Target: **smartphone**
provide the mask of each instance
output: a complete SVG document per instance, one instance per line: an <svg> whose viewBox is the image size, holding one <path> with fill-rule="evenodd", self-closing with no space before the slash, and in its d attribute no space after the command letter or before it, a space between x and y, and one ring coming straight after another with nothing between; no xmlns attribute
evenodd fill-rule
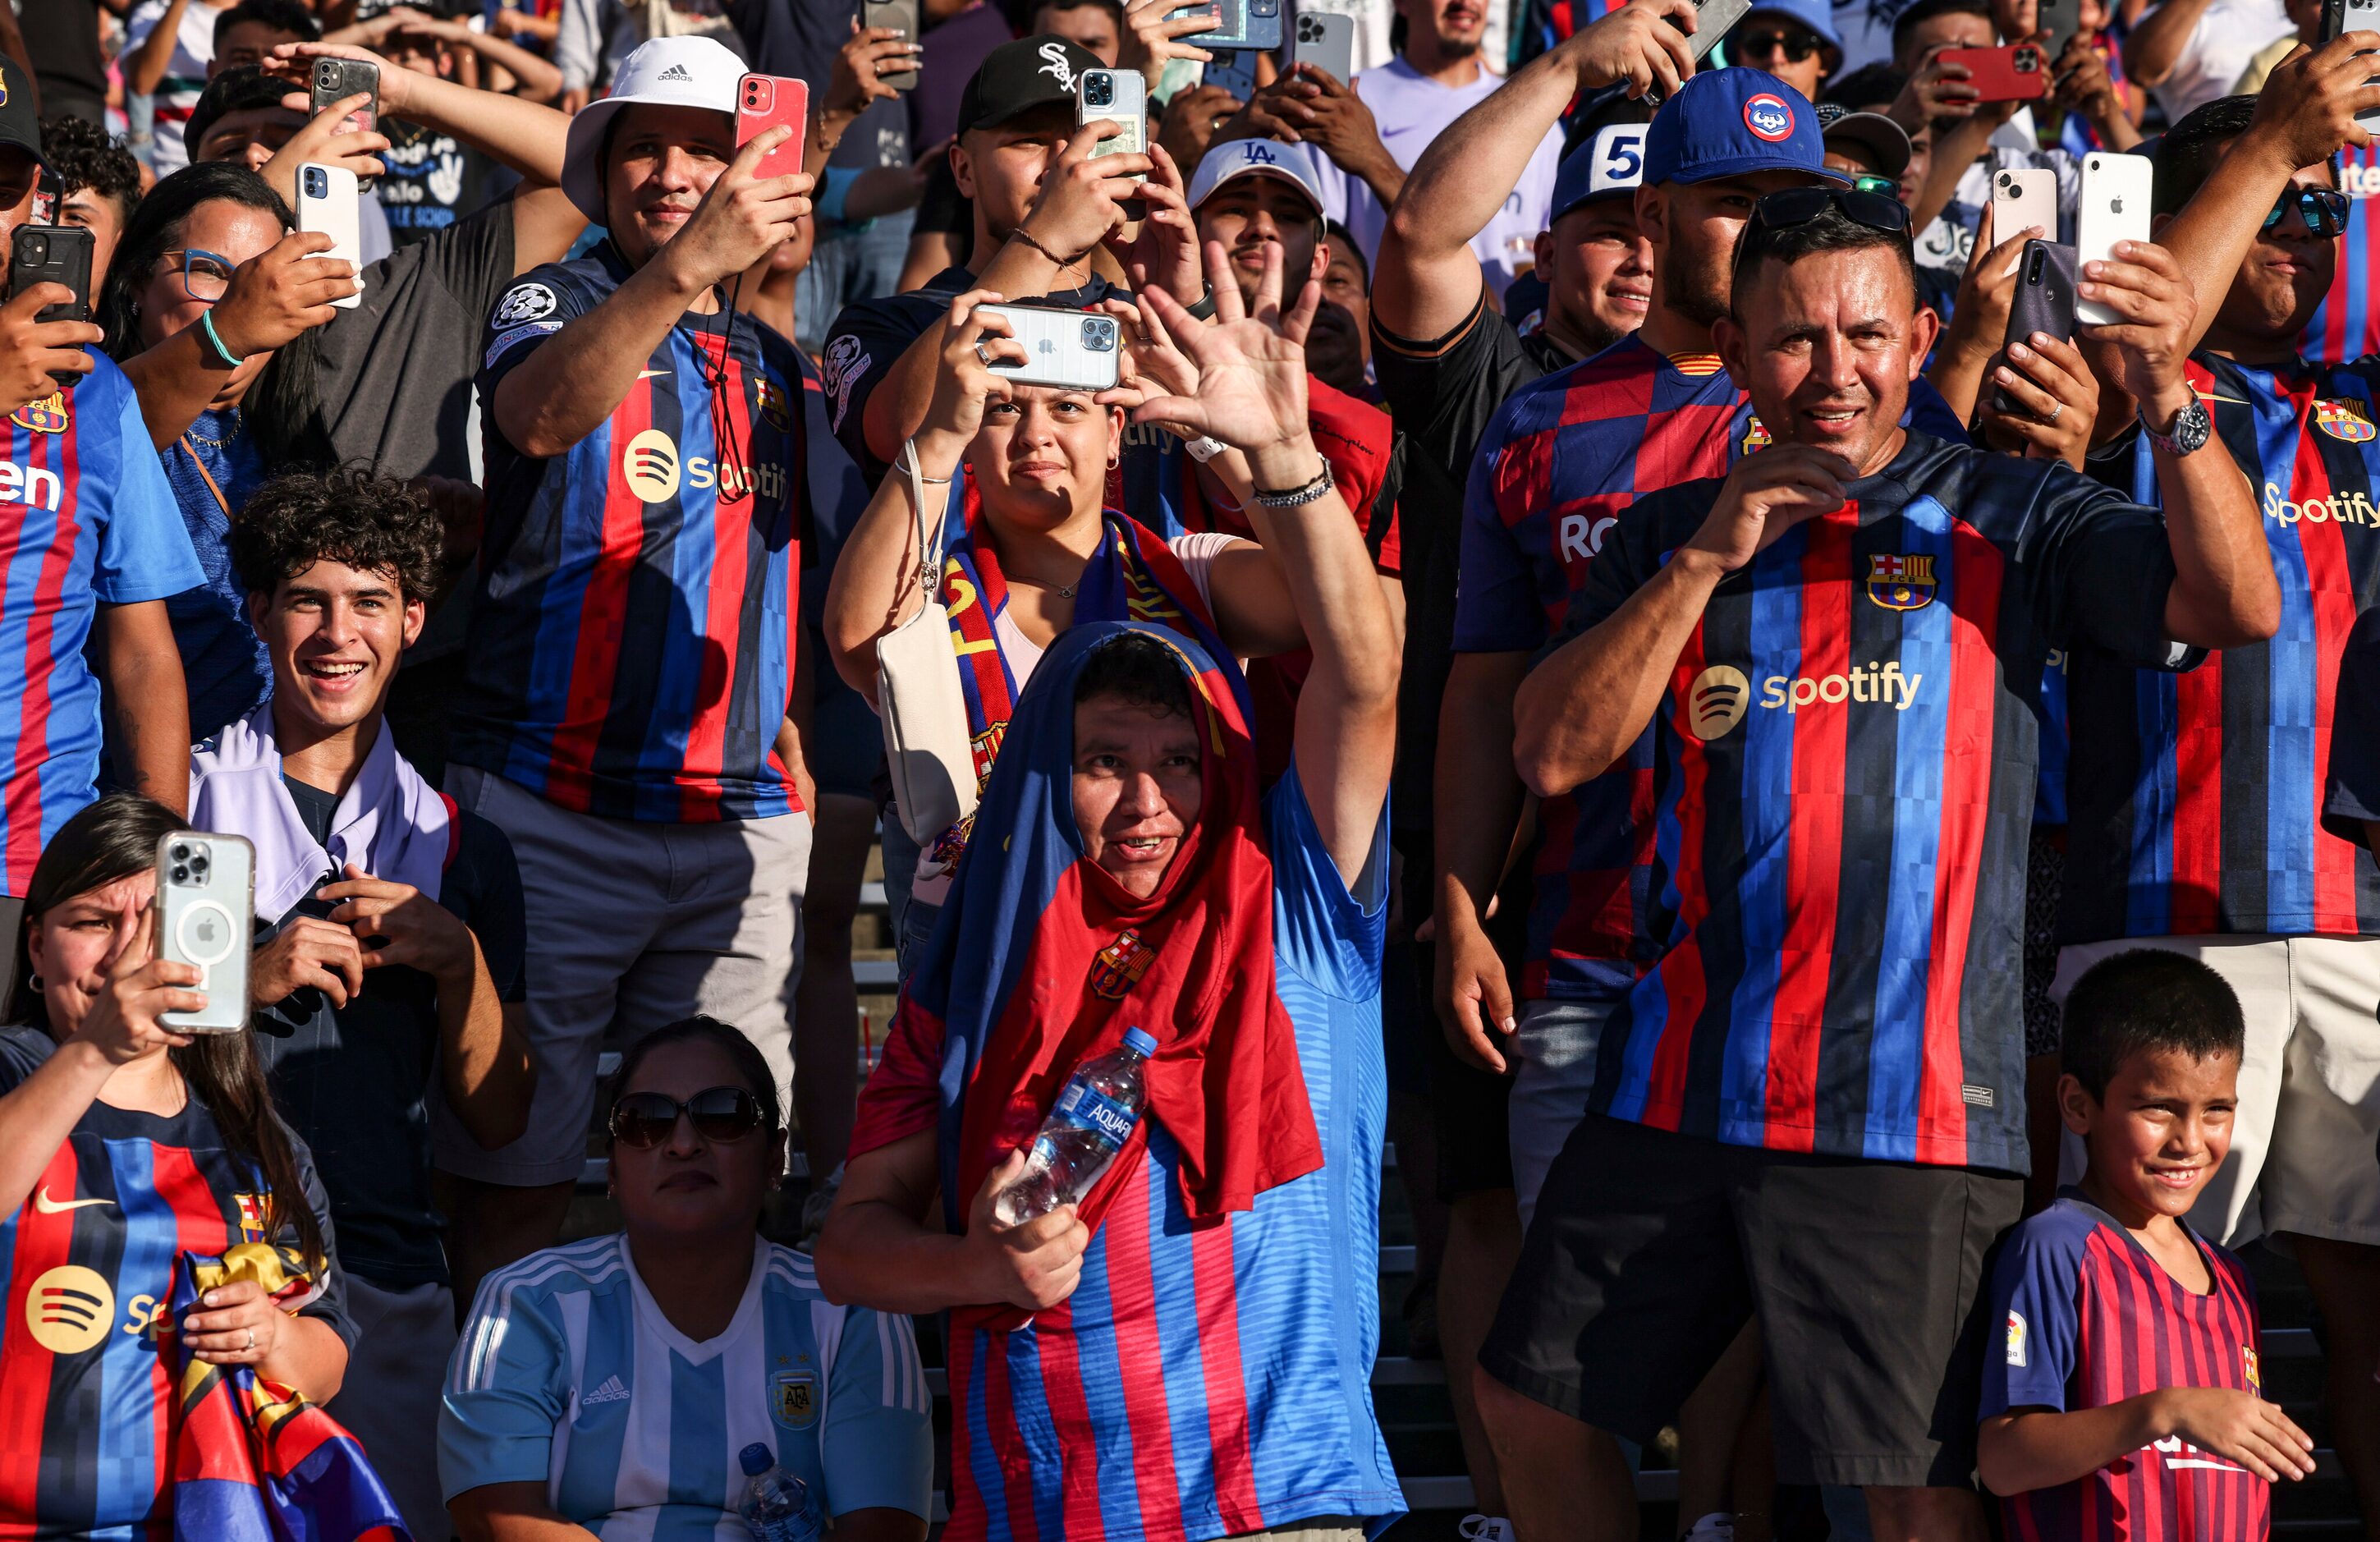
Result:
<svg viewBox="0 0 2380 1542"><path fill-rule="evenodd" d="M7 288L10 297L43 282L60 284L74 291L74 300L44 306L35 320L43 323L61 321L87 322L91 320L91 271L94 254L94 235L87 228L28 224L17 228L12 237ZM62 390L72 391L82 378L79 373L54 370L51 376Z"/></svg>
<svg viewBox="0 0 2380 1542"><path fill-rule="evenodd" d="M356 267L359 286L363 269L360 253L359 221L360 187L355 175L342 168L304 162L298 169L299 197L296 212L298 231L327 233L334 241L331 250L317 255L346 261ZM361 305L360 287L356 295L331 302L335 306L351 310Z"/></svg>
<svg viewBox="0 0 2380 1542"><path fill-rule="evenodd" d="M1268 53L1278 51L1283 42L1282 0L1202 0L1198 3L1174 6L1173 14L1207 15L1216 18L1216 26L1207 30L1188 35L1184 41L1207 51L1220 48Z"/></svg>
<svg viewBox="0 0 2380 1542"><path fill-rule="evenodd" d="M2124 241L2146 242L2150 237L2151 196L2154 162L2147 156L2095 152L2084 156L2074 249L2078 275L2089 261L2109 260L2115 244ZM2121 319L2102 303L2082 300L2076 305L2077 321L2093 325L2114 324Z"/></svg>
<svg viewBox="0 0 2380 1542"><path fill-rule="evenodd" d="M1696 6L1696 29L1688 38L1690 55L1698 66L1751 9L1753 0L1706 0Z"/></svg>
<svg viewBox="0 0 2380 1542"><path fill-rule="evenodd" d="M2070 342L2074 329L2078 269L2075 248L2036 238L2027 243L2020 260L2020 273L2003 340L2003 354L2010 344L2026 342L2036 333ZM1995 388L1995 407L2003 414L2023 415L2027 410L2002 388Z"/></svg>
<svg viewBox="0 0 2380 1542"><path fill-rule="evenodd" d="M1350 15L1333 12L1311 12L1300 10L1294 19L1293 64L1311 66L1342 85L1349 83L1354 74L1356 18Z"/></svg>
<svg viewBox="0 0 2380 1542"><path fill-rule="evenodd" d="M179 832L162 837L157 850L154 940L158 957L192 965L201 973L196 989L207 995L206 1008L197 1013L160 1013L159 1024L178 1032L236 1032L245 1026L249 1016L249 980L253 905L253 848L249 841L237 835Z"/></svg>
<svg viewBox="0 0 2380 1542"><path fill-rule="evenodd" d="M1202 67L1201 83L1220 86L1243 103L1250 100L1257 89L1256 65L1258 50L1221 50L1215 52L1212 59Z"/></svg>
<svg viewBox="0 0 2380 1542"><path fill-rule="evenodd" d="M916 42L922 36L918 0L865 0L863 26L893 30L904 41ZM914 88L918 80L915 64L898 72L880 70L877 79L892 89L905 91Z"/></svg>
<svg viewBox="0 0 2380 1542"><path fill-rule="evenodd" d="M358 93L370 93L370 99L366 107L348 115L348 123L359 132L376 129L379 97L379 67L369 62L339 58L319 58L314 61L310 81L310 115L317 115L339 101Z"/></svg>
<svg viewBox="0 0 2380 1542"><path fill-rule="evenodd" d="M2053 65L2062 55L2074 36L2081 29L2079 0L2038 0L2036 29L2047 36L2042 49L2046 56Z"/></svg>
<svg viewBox="0 0 2380 1542"><path fill-rule="evenodd" d="M2325 0L2320 26L2318 46L2325 44L2348 32L2358 30L2380 30L2380 0Z"/></svg>
<svg viewBox="0 0 2380 1542"><path fill-rule="evenodd" d="M2051 168L2007 169L1994 175L1991 185L1996 245L2029 227L2040 227L2046 239L2054 240L2059 234L2057 175Z"/></svg>
<svg viewBox="0 0 2380 1542"><path fill-rule="evenodd" d="M791 128L791 137L782 145L763 158L756 169L756 176L764 178L799 173L802 169L807 130L808 86L802 79L748 73L741 78L737 93L736 144L740 147L771 128L782 126Z"/></svg>
<svg viewBox="0 0 2380 1542"><path fill-rule="evenodd" d="M1136 71L1100 68L1084 70L1075 78L1076 127L1099 120L1111 120L1121 126L1122 132L1099 141L1091 152L1092 157L1127 153L1147 153L1147 91L1145 79ZM1145 181L1145 176L1135 176L1133 181Z"/></svg>
<svg viewBox="0 0 2380 1542"><path fill-rule="evenodd" d="M1028 358L1022 364L1002 359L990 367L1017 382L1099 392L1116 386L1119 377L1120 332L1114 317L1070 310L1018 305L978 306L978 314L1006 319L1012 338L1023 346Z"/></svg>
<svg viewBox="0 0 2380 1542"><path fill-rule="evenodd" d="M2040 99L2047 93L2050 82L2046 58L2038 44L2022 43L1996 48L1947 49L1937 55L1942 61L1964 65L1970 72L1968 82L1977 89L1980 101L1986 103Z"/></svg>

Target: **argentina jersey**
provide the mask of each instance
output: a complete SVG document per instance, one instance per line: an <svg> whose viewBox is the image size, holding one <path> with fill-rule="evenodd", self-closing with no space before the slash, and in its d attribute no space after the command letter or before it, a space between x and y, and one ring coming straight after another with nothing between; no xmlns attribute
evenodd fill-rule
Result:
<svg viewBox="0 0 2380 1542"><path fill-rule="evenodd" d="M2364 844L2322 829L2319 818L2329 765L2340 662L2357 616L2380 595L2380 508L2374 505L2374 472L2380 466L2379 361L2265 369L2204 355L2189 364L2189 380L2213 416L2215 434L2253 488L2282 604L2275 637L2215 654L2185 674L2139 671L2085 649L2073 657L2070 679L2070 855L2059 925L2061 941L2216 934L2360 934L2380 930L2380 872ZM2131 492L2144 503L2155 500L2155 473L2144 440L2131 447Z"/></svg>
<svg viewBox="0 0 2380 1542"><path fill-rule="evenodd" d="M753 819L795 811L798 798L774 745L791 698L807 492L800 369L791 345L747 315L686 314L654 350L610 419L560 455L539 459L505 441L493 405L497 385L563 328L609 297L631 272L608 241L581 261L539 268L504 294L492 317L479 389L486 431L487 525L471 620L467 676L455 704L451 759L504 777L565 808L612 818L668 823Z"/></svg>
<svg viewBox="0 0 2380 1542"><path fill-rule="evenodd" d="M554 1511L609 1542L688 1542L745 1535L733 1509L746 1487L737 1454L751 1443L767 1444L783 1468L804 1480L828 1517L880 1507L929 1515L933 1470L929 1393L907 1317L831 1305L820 1293L808 1257L756 1238L748 1282L728 1328L707 1342L691 1342L666 1318L636 1272L625 1236L613 1235L540 1252L486 1279L449 1366L439 1420L440 1475L446 1499L491 1484L538 1482Z"/></svg>
<svg viewBox="0 0 2380 1542"><path fill-rule="evenodd" d="M2063 468L1991 455L1914 433L1886 468L1851 483L1841 510L1797 524L1718 587L1678 661L1648 732L1654 743L1650 934L1658 960L1621 1002L1601 1038L1593 1106L1598 1112L1729 1143L1855 1158L2024 1171L2021 960L2027 844L2036 793L2038 680L2052 646L2071 633L2145 663L2169 657L2161 625L2173 566L2158 516ZM1605 620L1702 526L1719 490L1711 480L1658 493L1621 518L1571 610L1571 636Z"/></svg>

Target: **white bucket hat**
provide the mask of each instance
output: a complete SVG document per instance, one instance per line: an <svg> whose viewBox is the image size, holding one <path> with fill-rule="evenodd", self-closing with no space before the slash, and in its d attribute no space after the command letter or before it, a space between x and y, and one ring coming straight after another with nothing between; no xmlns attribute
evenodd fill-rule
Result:
<svg viewBox="0 0 2380 1542"><path fill-rule="evenodd" d="M611 119L625 106L643 103L699 108L732 115L736 106L735 91L747 67L731 50L710 38L696 36L656 39L637 47L617 67L612 94L593 102L573 118L568 129L561 188L578 211L598 225L606 224L601 152Z"/></svg>

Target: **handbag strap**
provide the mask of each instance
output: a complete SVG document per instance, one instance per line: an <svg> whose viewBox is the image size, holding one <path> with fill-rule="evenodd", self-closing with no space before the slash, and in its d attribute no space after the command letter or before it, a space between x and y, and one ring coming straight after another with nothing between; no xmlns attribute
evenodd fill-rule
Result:
<svg viewBox="0 0 2380 1542"><path fill-rule="evenodd" d="M905 439L900 469L906 475L919 528L919 577L922 603L938 603L943 565L942 540L947 522L947 508L945 504L943 519L930 516L925 490L929 479L923 478L913 439ZM940 485L948 486L952 479L940 479Z"/></svg>

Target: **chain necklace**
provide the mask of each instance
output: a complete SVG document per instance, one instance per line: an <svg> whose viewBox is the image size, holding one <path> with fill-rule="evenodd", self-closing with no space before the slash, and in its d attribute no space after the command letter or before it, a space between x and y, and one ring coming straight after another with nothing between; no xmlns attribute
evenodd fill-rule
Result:
<svg viewBox="0 0 2380 1542"><path fill-rule="evenodd" d="M241 408L235 405L228 412L231 426L226 438L221 440L210 438L200 432L194 422L186 431L187 437L195 443L217 450L226 449L231 443L237 438L241 431Z"/></svg>

